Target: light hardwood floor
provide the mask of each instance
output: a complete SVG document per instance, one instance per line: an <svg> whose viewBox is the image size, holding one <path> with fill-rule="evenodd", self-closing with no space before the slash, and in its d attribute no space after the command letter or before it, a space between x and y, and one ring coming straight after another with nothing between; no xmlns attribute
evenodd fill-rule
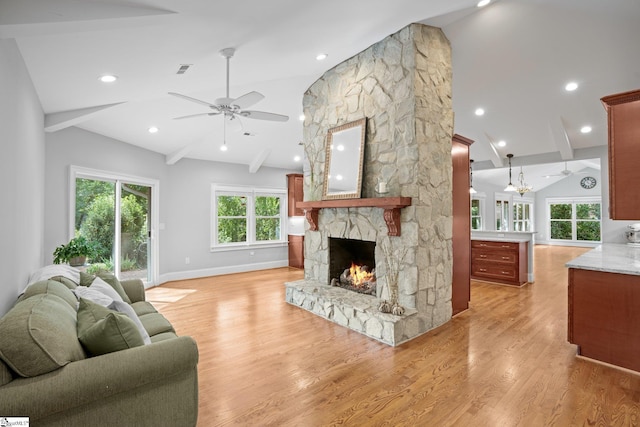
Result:
<svg viewBox="0 0 640 427"><path fill-rule="evenodd" d="M563 263L585 252L582 248L537 246L535 250L535 284L517 288L472 281L471 307L446 324L399 347L392 348L285 303L283 282L302 278L302 271L287 268L174 282L148 290L147 296L173 324L180 335L192 335L199 345L199 426L321 426L325 425L446 426L634 426L640 424L640 375L575 357L576 347L567 342L567 273Z"/></svg>

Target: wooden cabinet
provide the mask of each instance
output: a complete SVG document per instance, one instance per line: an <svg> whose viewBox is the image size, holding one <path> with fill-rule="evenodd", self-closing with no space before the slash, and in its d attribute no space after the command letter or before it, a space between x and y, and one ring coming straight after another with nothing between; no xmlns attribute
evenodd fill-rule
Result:
<svg viewBox="0 0 640 427"><path fill-rule="evenodd" d="M637 196L637 184L640 180L640 165L638 161L640 157L640 90L632 91L608 96L601 99L608 115L608 147L609 169L609 215L612 220L640 220L640 200Z"/></svg>
<svg viewBox="0 0 640 427"><path fill-rule="evenodd" d="M452 242L453 258L452 299L452 311L454 315L468 309L470 298L470 236L471 232L470 221L470 167L469 148L473 141L457 134L453 136L452 147L452 156L453 176L452 181L453 197L452 202L453 206L453 238Z"/></svg>
<svg viewBox="0 0 640 427"><path fill-rule="evenodd" d="M640 299L640 276L579 269L569 268L568 279L568 342L578 345L578 354L594 359L640 372Z"/></svg>
<svg viewBox="0 0 640 427"><path fill-rule="evenodd" d="M473 240L471 243L471 278L478 280L496 282L504 284L519 286L527 283L528 267L528 253L527 242L488 241L478 240Z"/></svg>
<svg viewBox="0 0 640 427"><path fill-rule="evenodd" d="M288 199L288 216L304 216L304 210L296 207L296 202L303 202L303 174L288 174L287 177Z"/></svg>
<svg viewBox="0 0 640 427"><path fill-rule="evenodd" d="M289 266L296 268L304 268L304 236L300 235L288 235L288 248Z"/></svg>

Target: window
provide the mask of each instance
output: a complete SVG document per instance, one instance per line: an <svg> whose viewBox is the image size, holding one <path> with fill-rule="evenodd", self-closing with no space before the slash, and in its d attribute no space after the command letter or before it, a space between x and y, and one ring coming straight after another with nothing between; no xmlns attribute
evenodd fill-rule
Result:
<svg viewBox="0 0 640 427"><path fill-rule="evenodd" d="M483 230L482 213L482 207L483 201L479 199L471 199L471 230Z"/></svg>
<svg viewBox="0 0 640 427"><path fill-rule="evenodd" d="M569 200L548 200L549 234L551 240L570 242L600 242L601 238L601 201L598 199L571 199Z"/></svg>
<svg viewBox="0 0 640 427"><path fill-rule="evenodd" d="M284 190L258 189L235 187L227 187L212 185L213 208L212 241L212 247L219 247L242 246L279 242L284 242L283 238L282 227L284 223L284 198L286 194Z"/></svg>
<svg viewBox="0 0 640 427"><path fill-rule="evenodd" d="M501 231L509 231L509 217L510 219L509 210L509 196L496 193L495 206L495 212L496 230Z"/></svg>
<svg viewBox="0 0 640 427"><path fill-rule="evenodd" d="M533 231L533 203L530 201L513 201L513 231L520 231L529 232Z"/></svg>

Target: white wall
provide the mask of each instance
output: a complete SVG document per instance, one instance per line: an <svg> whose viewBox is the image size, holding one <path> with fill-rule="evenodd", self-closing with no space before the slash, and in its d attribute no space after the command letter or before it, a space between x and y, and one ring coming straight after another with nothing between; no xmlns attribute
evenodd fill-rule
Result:
<svg viewBox="0 0 640 427"><path fill-rule="evenodd" d="M44 188L45 155L43 126L44 120L42 109L21 55L13 39L0 39L0 185L2 201L0 203L0 271L2 275L0 282L0 315L4 314L14 303L17 296L26 285L31 272L41 266L43 258Z"/></svg>
<svg viewBox="0 0 640 427"><path fill-rule="evenodd" d="M248 166L184 159L173 165L166 165L165 156L77 128L70 128L47 135L46 154L46 199L47 213L45 223L45 262L51 262L54 248L68 239L69 217L69 165L78 166L159 180L160 200L159 222L165 227L159 231L159 259L160 283L170 280L288 265L288 247L220 252L210 252L211 183L217 183L279 188L286 189L286 174L294 171L264 167L254 174L248 173ZM184 263L187 256L191 259L189 264Z"/></svg>

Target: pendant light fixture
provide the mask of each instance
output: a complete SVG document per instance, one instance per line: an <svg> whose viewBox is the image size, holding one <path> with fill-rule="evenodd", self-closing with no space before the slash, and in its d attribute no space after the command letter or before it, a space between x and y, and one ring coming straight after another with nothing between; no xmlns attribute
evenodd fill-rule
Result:
<svg viewBox="0 0 640 427"><path fill-rule="evenodd" d="M478 192L474 189L473 184L473 170L472 165L474 161L473 159L470 159L470 184L469 193L471 194L475 194Z"/></svg>
<svg viewBox="0 0 640 427"><path fill-rule="evenodd" d="M513 156L513 154L507 154L508 161L509 165L509 182L507 186L504 190L506 192L515 192L517 191L516 187L512 184L512 169L511 160Z"/></svg>
<svg viewBox="0 0 640 427"><path fill-rule="evenodd" d="M532 191L533 187L525 183L523 171L521 165L521 170L519 174L518 181L518 185L516 189L516 190L521 196L521 197L527 192Z"/></svg>

